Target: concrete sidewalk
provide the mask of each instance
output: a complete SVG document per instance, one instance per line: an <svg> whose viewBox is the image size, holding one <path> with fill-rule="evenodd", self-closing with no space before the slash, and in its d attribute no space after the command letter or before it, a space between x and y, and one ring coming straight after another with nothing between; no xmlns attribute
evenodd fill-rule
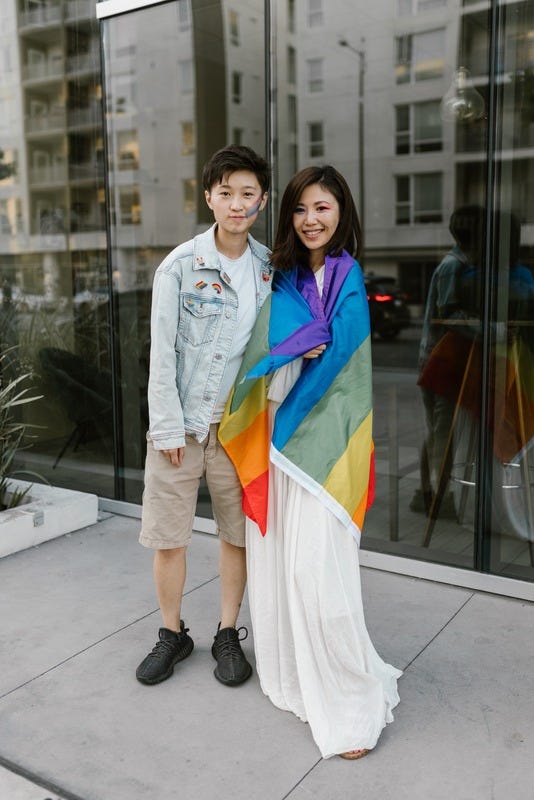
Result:
<svg viewBox="0 0 534 800"><path fill-rule="evenodd" d="M195 641L195 650L167 683L144 688L133 677L137 664L154 643L160 622L151 575L151 554L137 544L138 520L112 515L92 527L0 560L0 595L2 606L0 697L0 800L148 800L311 800L531 800L534 795L534 605L372 570L362 570L368 629L381 656L406 671L399 684L401 702L374 752L361 761L321 760L307 726L288 713L277 710L261 692L256 676L239 688L222 687L214 678L210 648L218 619L219 591L216 539L196 533L191 549L183 615ZM240 622L250 627L249 613L245 606ZM243 647L253 661L251 635Z"/></svg>

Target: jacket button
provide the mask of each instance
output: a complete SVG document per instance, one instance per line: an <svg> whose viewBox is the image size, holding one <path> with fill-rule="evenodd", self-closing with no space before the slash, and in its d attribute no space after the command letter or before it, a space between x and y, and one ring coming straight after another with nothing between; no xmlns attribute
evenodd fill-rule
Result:
<svg viewBox="0 0 534 800"><path fill-rule="evenodd" d="M218 354L215 354L215 360L221 360L222 356L220 353L216 353Z"/></svg>
<svg viewBox="0 0 534 800"><path fill-rule="evenodd" d="M231 318L232 314L231 311L226 311L225 316L227 319Z"/></svg>

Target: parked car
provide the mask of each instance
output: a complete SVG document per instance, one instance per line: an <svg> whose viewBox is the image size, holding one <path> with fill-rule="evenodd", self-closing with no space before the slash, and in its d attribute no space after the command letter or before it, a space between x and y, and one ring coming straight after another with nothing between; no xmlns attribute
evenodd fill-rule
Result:
<svg viewBox="0 0 534 800"><path fill-rule="evenodd" d="M411 325L411 318L410 311L406 303L406 299L399 289L394 278L371 275L366 275L364 279L369 303L371 332L387 340L395 338L401 330Z"/></svg>

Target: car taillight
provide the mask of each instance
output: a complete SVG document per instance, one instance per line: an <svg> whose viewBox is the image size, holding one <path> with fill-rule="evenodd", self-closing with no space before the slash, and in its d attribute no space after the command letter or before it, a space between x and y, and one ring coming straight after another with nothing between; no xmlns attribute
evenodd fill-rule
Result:
<svg viewBox="0 0 534 800"><path fill-rule="evenodd" d="M393 300L393 295L387 294L376 294L374 297L375 301L380 302L385 302Z"/></svg>

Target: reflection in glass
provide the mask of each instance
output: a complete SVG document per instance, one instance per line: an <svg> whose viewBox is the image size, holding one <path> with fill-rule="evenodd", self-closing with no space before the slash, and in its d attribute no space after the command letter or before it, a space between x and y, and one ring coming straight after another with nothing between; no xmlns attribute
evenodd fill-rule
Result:
<svg viewBox="0 0 534 800"><path fill-rule="evenodd" d="M224 2L208 0L179 1L133 12L104 22L104 49L106 69L107 142L108 146L112 228L111 233L114 307L117 329L121 429L120 474L122 498L137 503L141 498L148 418L146 395L148 376L151 292L154 271L170 250L212 224L201 187L201 170L206 160L216 150L230 143L243 143L265 153L263 2ZM206 487L201 488L198 511L201 516L212 516ZM265 241L265 229L254 233Z"/></svg>
<svg viewBox="0 0 534 800"><path fill-rule="evenodd" d="M448 224L455 209L470 204L485 205L485 151L479 148L468 160L457 151L456 123L441 119L440 104L452 80L456 58L470 66L465 27L471 28L468 11L440 0L397 2L394 17L389 2L374 3L372 19L363 0L347 15L344 1L328 3L277 4L276 51L277 75L277 170L275 176L279 196L294 171L311 163L333 163L347 178L364 224L365 250L363 262L373 330L375 430L378 498L367 519L363 546L472 568L474 564L474 491L459 514L459 485L450 478L450 459L456 464L459 438L467 423L463 414L453 427L455 400L438 397L425 404L418 382L421 369L419 352L425 329L425 310L431 321L441 317L431 300L441 267L457 244ZM466 262L476 266L477 279L459 289L465 315L474 321L471 327L480 334L480 303L470 296L481 292L480 258L472 254ZM488 76L488 25L476 40L477 58L484 64L483 75ZM462 144L471 147L471 135L481 140L479 122L476 127L464 126ZM440 482L441 455L453 428L447 465ZM434 507L429 537L430 502L442 486L444 495ZM481 251L483 232L475 226L473 252ZM430 443L426 416L439 432ZM429 459L431 476L422 480L422 462ZM446 340L455 344L458 331L451 322L454 333ZM303 91L294 91L294 75Z"/></svg>
<svg viewBox="0 0 534 800"><path fill-rule="evenodd" d="M56 484L106 494L113 493L112 415L105 220L99 36L93 4L80 2L4 0L0 38L3 65L0 81L0 347L13 346L12 371L33 371L35 387L43 399L19 409L23 421L40 426L31 430L30 447L18 453L16 469L33 472Z"/></svg>
<svg viewBox="0 0 534 800"><path fill-rule="evenodd" d="M499 159L497 172L498 204L494 224L497 243L495 279L496 326L492 341L491 383L489 387L491 410L489 444L492 455L490 568L494 571L532 581L534 574L534 222L533 181L534 175L532 80L534 61L534 6L531 1L504 5L502 9L503 23L500 67L503 74L497 97Z"/></svg>

